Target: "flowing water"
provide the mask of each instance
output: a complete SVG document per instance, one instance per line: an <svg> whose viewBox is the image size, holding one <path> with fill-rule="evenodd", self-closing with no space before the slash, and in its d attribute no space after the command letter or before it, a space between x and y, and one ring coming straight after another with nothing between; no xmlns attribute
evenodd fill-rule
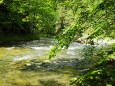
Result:
<svg viewBox="0 0 115 86"><path fill-rule="evenodd" d="M72 43L68 50L64 50L56 56L57 57L49 61L47 57L46 59L48 53L50 49L53 45L52 40L49 38L41 38L41 40L37 40L26 42L8 43L1 43L0 52L0 86L70 86L69 84L71 79L75 77L78 73L78 72L75 68L77 64L78 59L81 59L80 55L79 55L85 45L77 43L76 42Z"/></svg>

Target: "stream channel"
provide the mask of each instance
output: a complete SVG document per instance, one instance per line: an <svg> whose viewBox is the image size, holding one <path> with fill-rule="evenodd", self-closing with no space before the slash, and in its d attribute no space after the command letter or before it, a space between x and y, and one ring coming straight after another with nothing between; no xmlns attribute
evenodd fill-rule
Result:
<svg viewBox="0 0 115 86"><path fill-rule="evenodd" d="M27 42L7 43L1 43L0 48L0 86L71 86L70 83L71 80L81 74L81 71L85 69L79 66L77 69L78 61L80 59L82 59L83 58L79 55L82 51L85 45L74 42L73 42L67 50L64 50L61 52L54 58L50 60L47 58L46 58L48 53L49 53L50 48L53 46L52 40L49 38L41 38L40 40L36 40Z"/></svg>

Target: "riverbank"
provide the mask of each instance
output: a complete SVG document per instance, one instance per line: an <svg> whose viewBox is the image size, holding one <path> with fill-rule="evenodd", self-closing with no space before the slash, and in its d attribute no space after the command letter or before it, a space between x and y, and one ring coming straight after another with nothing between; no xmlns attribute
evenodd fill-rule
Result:
<svg viewBox="0 0 115 86"><path fill-rule="evenodd" d="M87 36L85 37L86 36L79 38L76 40L73 41L83 44L97 45L101 45L104 46L105 45L109 45L115 43L115 39L108 37L101 38L87 39Z"/></svg>
<svg viewBox="0 0 115 86"><path fill-rule="evenodd" d="M7 35L3 36L5 35L0 35L0 46L3 47L1 46L6 46L19 45L27 43L25 42L30 42L36 40L41 40L39 41L44 40L46 39L47 41L47 38L51 39L55 36L53 36L46 34L34 34L28 35L30 34L26 35L9 35L5 36ZM50 40L50 42L51 42L51 41ZM38 43L39 43L39 42L38 41Z"/></svg>
<svg viewBox="0 0 115 86"><path fill-rule="evenodd" d="M0 35L0 42L13 42L26 41L35 40L39 40L40 38L40 36L38 35Z"/></svg>

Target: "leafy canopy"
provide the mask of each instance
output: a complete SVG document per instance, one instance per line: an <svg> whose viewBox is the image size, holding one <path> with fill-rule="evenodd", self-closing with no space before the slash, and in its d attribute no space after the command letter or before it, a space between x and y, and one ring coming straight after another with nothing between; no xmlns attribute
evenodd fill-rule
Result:
<svg viewBox="0 0 115 86"><path fill-rule="evenodd" d="M0 11L2 11L1 13L2 17L0 18L0 22L6 22L4 23L9 22L14 24L10 25L8 25L10 26L8 27L16 25L15 26L17 27L18 25L19 29L18 29L14 28L11 27L10 30L14 29L15 32L17 29L19 31L21 29L26 30L24 31L29 31L29 29L32 33L33 30L43 31L47 31L45 32L49 31L54 30L53 25L55 24L56 18L56 14L54 9L53 2L52 0L48 1L49 0L2 0L1 2L0 0L0 4L2 1L2 5L0 5L4 8L5 12L1 10ZM8 14L10 15L7 15ZM9 18L6 18L7 17Z"/></svg>
<svg viewBox="0 0 115 86"><path fill-rule="evenodd" d="M97 37L110 37L114 38L115 26L115 14L115 0L70 0L66 0L62 2L66 4L66 9L64 10L68 11L65 13L69 13L69 11L68 9L72 10L74 18L70 25L65 27L65 28L62 32L62 33L57 36L55 40L55 45L51 50L49 54L49 58L51 58L55 56L56 54L57 53L63 49L64 49L68 48L70 44L74 39L76 37L78 38L82 36L82 33L86 33L88 30L88 35L87 39L93 39Z"/></svg>

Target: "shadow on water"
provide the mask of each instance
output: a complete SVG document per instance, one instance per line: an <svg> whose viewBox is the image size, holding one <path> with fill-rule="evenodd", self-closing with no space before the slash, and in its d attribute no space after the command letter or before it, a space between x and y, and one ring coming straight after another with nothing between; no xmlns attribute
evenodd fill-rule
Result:
<svg viewBox="0 0 115 86"><path fill-rule="evenodd" d="M11 41L13 42L8 41L10 42L4 42L0 41L0 47L11 47L18 46L28 43L26 42L30 42L28 41L24 42L26 41L16 42Z"/></svg>
<svg viewBox="0 0 115 86"><path fill-rule="evenodd" d="M0 47L21 47L34 46L39 46L40 44L45 45L52 45L53 43L52 44L52 39L50 38L45 38L41 37L40 40L24 41L0 41Z"/></svg>

